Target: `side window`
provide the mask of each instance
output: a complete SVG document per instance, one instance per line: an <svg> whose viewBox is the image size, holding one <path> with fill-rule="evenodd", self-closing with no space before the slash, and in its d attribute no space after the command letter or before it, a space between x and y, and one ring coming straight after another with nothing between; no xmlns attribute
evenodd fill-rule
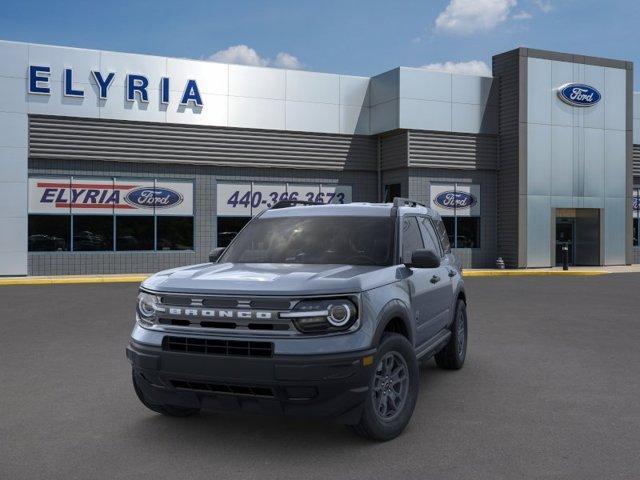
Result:
<svg viewBox="0 0 640 480"><path fill-rule="evenodd" d="M418 225L416 217L406 217L403 219L402 246L402 260L404 264L410 262L413 251L424 248L422 237Z"/></svg>
<svg viewBox="0 0 640 480"><path fill-rule="evenodd" d="M442 256L443 252L439 241L433 228L431 223L428 218L424 217L420 217L419 221L425 246L424 248L431 250L438 255Z"/></svg>
<svg viewBox="0 0 640 480"><path fill-rule="evenodd" d="M451 253L451 248L447 231L441 217L436 220L434 218L435 229L436 227L436 232L440 240L444 253Z"/></svg>

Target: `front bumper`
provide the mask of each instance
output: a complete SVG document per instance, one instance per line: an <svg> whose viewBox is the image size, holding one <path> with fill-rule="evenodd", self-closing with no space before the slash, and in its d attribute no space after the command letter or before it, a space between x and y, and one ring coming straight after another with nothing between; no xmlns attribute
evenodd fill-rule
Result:
<svg viewBox="0 0 640 480"><path fill-rule="evenodd" d="M145 345L132 341L126 349L126 354L144 396L153 404L163 404L219 411L233 410L310 418L332 418L344 423L355 423L359 420L363 403L368 391L374 362L365 366L362 358L375 354L375 349L344 354L316 355L276 355L266 358L224 356L165 351L160 347Z"/></svg>

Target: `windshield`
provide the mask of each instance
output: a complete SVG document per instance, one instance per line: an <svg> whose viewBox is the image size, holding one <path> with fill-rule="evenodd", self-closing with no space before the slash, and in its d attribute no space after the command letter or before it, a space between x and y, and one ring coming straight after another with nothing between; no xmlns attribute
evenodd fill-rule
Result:
<svg viewBox="0 0 640 480"><path fill-rule="evenodd" d="M258 218L250 222L240 233L222 256L219 262L248 263L284 263L370 265L391 265L393 261L394 235L394 217L313 216L305 217Z"/></svg>

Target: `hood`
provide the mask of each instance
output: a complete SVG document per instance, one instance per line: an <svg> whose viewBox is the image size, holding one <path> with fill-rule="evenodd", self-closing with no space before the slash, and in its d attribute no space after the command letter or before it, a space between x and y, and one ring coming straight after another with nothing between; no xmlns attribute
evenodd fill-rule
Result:
<svg viewBox="0 0 640 480"><path fill-rule="evenodd" d="M260 264L230 263L214 264L208 263L169 270L157 273L143 282L141 287L160 292L248 295L321 295L339 293L356 293L396 281L396 267L298 264Z"/></svg>

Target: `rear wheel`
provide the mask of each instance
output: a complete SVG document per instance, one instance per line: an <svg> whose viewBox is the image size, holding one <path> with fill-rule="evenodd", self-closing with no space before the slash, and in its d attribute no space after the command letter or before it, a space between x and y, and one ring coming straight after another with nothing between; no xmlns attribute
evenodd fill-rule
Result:
<svg viewBox="0 0 640 480"><path fill-rule="evenodd" d="M195 414L199 412L200 408L188 408L163 404L155 404L149 401L149 400L145 395L139 384L140 380L135 372L132 372L132 380L135 391L141 403L149 409L153 411L167 416L176 417L187 417Z"/></svg>
<svg viewBox="0 0 640 480"><path fill-rule="evenodd" d="M376 367L371 377L369 392L366 399L361 419L358 424L350 427L357 434L374 440L385 441L396 437L403 431L410 419L416 404L418 393L418 366L413 347L406 338L398 334L386 333L382 339L376 357Z"/></svg>
<svg viewBox="0 0 640 480"><path fill-rule="evenodd" d="M436 363L440 368L452 370L456 370L462 368L466 357L467 347L467 335L468 331L467 322L466 304L463 300L459 299L457 305L454 320L451 326L451 336L446 346L439 352L435 356Z"/></svg>

